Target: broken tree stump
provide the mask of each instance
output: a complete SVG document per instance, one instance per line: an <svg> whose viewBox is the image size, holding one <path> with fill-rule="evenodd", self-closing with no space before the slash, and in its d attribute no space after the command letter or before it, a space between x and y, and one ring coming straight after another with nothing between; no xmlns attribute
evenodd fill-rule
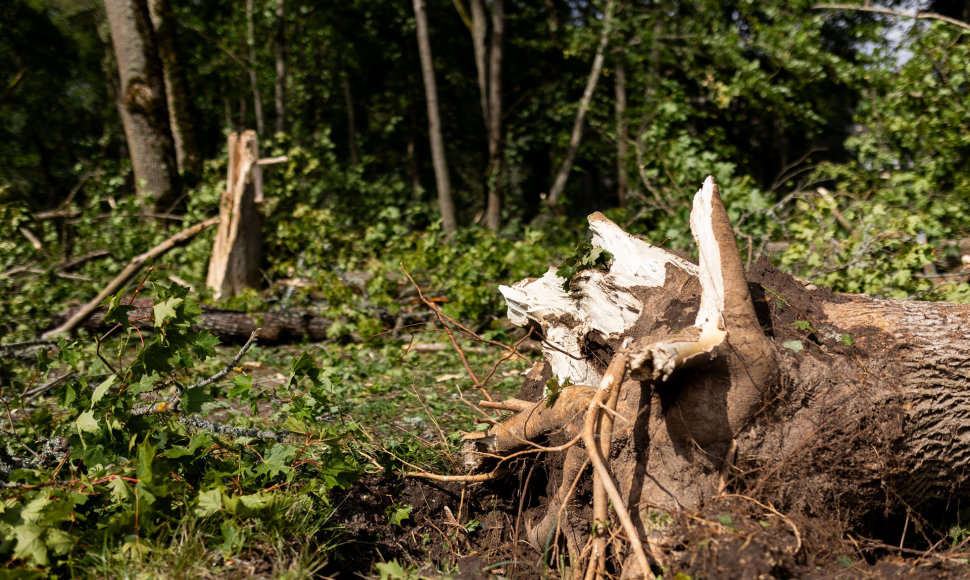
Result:
<svg viewBox="0 0 970 580"><path fill-rule="evenodd" d="M220 221L213 247L206 282L207 286L213 290L217 298L234 296L246 288L258 287L261 277L259 271L262 247L262 217L259 210L263 198L261 168L259 162L258 140L255 131L249 130L238 135L235 131L228 136L229 159L226 188L221 195L219 209Z"/></svg>
<svg viewBox="0 0 970 580"><path fill-rule="evenodd" d="M970 486L970 305L898 301L835 293L783 274L762 258L745 274L723 203L711 177L695 197L690 221L700 257L697 265L631 236L597 212L589 217L594 245L613 254L607 271L592 269L576 274L566 291L554 268L541 277L502 287L512 323L541 330L545 360L531 370L527 383L514 414L466 441L463 459L472 472L492 469L501 457L525 450L555 447L544 454L545 499L525 515L529 540L539 550L562 541L574 561L593 553L588 569L596 571L597 546L611 550L612 570L626 576L649 576L659 560L648 516L654 510L672 511L695 508L727 489L759 497L782 509L831 516L851 528L883 522L897 514L928 514L957 509ZM607 496L614 511L612 531L627 543L601 541ZM597 476L576 488L590 462ZM536 384L562 387L545 393Z"/></svg>

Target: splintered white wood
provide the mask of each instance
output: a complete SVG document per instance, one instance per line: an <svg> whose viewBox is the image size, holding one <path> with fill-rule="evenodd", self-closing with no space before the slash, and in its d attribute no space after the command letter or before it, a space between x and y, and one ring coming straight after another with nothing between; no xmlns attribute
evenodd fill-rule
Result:
<svg viewBox="0 0 970 580"><path fill-rule="evenodd" d="M560 384L567 379L573 384L597 385L603 376L584 359L580 349L583 339L591 331L597 331L607 338L618 337L628 330L640 317L642 306L631 290L635 287L655 287L664 285L668 264L685 271L691 275L697 275L697 266L662 249L631 236L601 214L597 213L589 217L594 245L610 252L613 256L609 271L586 270L573 279L572 291L568 293L563 290L564 279L557 276L554 267L539 279L521 281L511 286L499 286L508 304L508 316L511 322L522 327L534 322L539 325L548 344L543 345L544 354Z"/></svg>
<svg viewBox="0 0 970 580"><path fill-rule="evenodd" d="M618 283L626 287L641 286L655 287L664 285L666 274L666 265L670 263L687 272L696 276L698 270L698 266L669 252L630 235L597 211L589 217L590 228L593 234L592 245L609 251L615 257L609 272Z"/></svg>
<svg viewBox="0 0 970 580"><path fill-rule="evenodd" d="M690 225L699 253L699 272L698 277L702 290L700 306L694 325L701 328L723 328L722 315L724 308L724 285L721 267L721 254L713 229L712 221L715 184L712 177L708 176L694 198L690 220Z"/></svg>
<svg viewBox="0 0 970 580"><path fill-rule="evenodd" d="M713 178L709 176L695 196L693 202L690 224L699 252L699 262L697 276L701 286L701 300L694 326L664 340L650 344L635 344L631 349L629 362L633 377L640 379L666 381L677 368L683 367L708 355L726 339L726 333L723 323L724 297L724 283L721 264L721 254L713 228L713 198L715 187Z"/></svg>

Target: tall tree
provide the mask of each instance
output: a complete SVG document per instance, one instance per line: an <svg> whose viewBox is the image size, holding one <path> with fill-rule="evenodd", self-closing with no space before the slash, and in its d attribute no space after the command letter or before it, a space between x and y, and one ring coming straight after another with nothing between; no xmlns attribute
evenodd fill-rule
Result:
<svg viewBox="0 0 970 580"><path fill-rule="evenodd" d="M183 176L200 176L202 162L191 112L191 98L186 77L177 51L178 43L175 18L168 0L149 0L148 4L159 57L162 67L166 97L178 167Z"/></svg>
<svg viewBox="0 0 970 580"><path fill-rule="evenodd" d="M608 1L603 19L600 39L583 95L576 115L566 155L557 173L547 201L550 206L557 205L566 185L582 136L583 124L604 65L604 53L609 40L615 4L614 0Z"/></svg>
<svg viewBox="0 0 970 580"><path fill-rule="evenodd" d="M617 169L617 199L620 206L624 206L626 201L628 185L628 175L626 171L626 163L628 155L628 131L626 115L627 104L626 69L622 54L616 54L614 85L615 93L616 139Z"/></svg>
<svg viewBox="0 0 970 580"><path fill-rule="evenodd" d="M286 84L287 80L286 51L287 45L285 0L276 0L276 13L277 25L274 43L275 55L275 82L274 86L275 108L275 133L281 133L285 132L286 106Z"/></svg>
<svg viewBox="0 0 970 580"><path fill-rule="evenodd" d="M121 86L119 107L136 181L136 193L147 205L150 201L157 210L168 210L179 199L181 188L167 103L162 63L158 53L147 0L104 0Z"/></svg>
<svg viewBox="0 0 970 580"><path fill-rule="evenodd" d="M472 36L475 61L483 118L485 126L488 148L488 160L486 168L487 197L486 226L493 230L498 230L501 224L501 211L503 198L502 177L503 168L502 159L503 110L502 97L502 70L504 35L504 0L492 0L490 4L491 39L486 47L489 24L484 0L471 0L471 18L467 20ZM456 0L456 6L462 16L466 18L462 5Z"/></svg>
<svg viewBox="0 0 970 580"><path fill-rule="evenodd" d="M438 97L428 30L427 17L424 0L413 0L416 23L418 44L425 89L428 113L430 143L438 193L439 206L442 217L443 229L447 237L452 238L457 230L457 224L441 128L441 123L438 105Z"/></svg>
<svg viewBox="0 0 970 580"><path fill-rule="evenodd" d="M249 74L253 95L254 111L258 134L263 135L264 123L261 92L259 88L258 77L256 67L256 62L254 12L254 0L247 0L246 6L247 42L249 62Z"/></svg>

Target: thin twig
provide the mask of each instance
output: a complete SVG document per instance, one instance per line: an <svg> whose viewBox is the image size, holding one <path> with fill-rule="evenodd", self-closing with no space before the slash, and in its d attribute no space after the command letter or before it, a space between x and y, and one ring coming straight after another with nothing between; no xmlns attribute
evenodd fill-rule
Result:
<svg viewBox="0 0 970 580"><path fill-rule="evenodd" d="M415 287L421 302L433 310L443 327L453 347L457 353L466 371L475 384L474 386L482 391L482 393L489 401L493 400L484 385L478 378L474 371L471 367L465 355L457 341L451 329L446 322L447 317L443 314L438 306L426 298L420 288L409 273L402 264L401 267L407 277Z"/></svg>
<svg viewBox="0 0 970 580"><path fill-rule="evenodd" d="M220 371L208 378L199 381L187 387L186 390L205 387L221 379L234 369L238 364L242 358L254 343L262 328L258 328L251 333L247 341L228 365Z"/></svg>

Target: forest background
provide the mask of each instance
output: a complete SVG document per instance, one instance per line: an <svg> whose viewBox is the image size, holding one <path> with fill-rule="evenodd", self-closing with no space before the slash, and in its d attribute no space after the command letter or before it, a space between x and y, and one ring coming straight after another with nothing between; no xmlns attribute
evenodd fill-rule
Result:
<svg viewBox="0 0 970 580"><path fill-rule="evenodd" d="M198 303L251 312L302 310L332 319L330 353L296 357L279 393L270 396L266 377L240 375L218 395L253 405L271 399L287 412L287 428L334 410L334 385L388 374L399 333L380 335L412 309L402 264L450 316L490 339L511 338L497 286L538 274L577 252L587 213L598 211L651 242L689 255L688 199L710 173L721 187L745 260L767 252L782 269L835 290L923 300L970 301L962 242L970 232L970 2L957 0L831 6L808 1L692 2L461 0L432 2L256 0L239 3L166 0L9 0L0 7L0 331L5 344L33 339L70 307L87 301L132 260L181 228L216 215L226 173L228 132L256 129L262 155L286 160L264 168L262 284L218 303L204 285L213 232L205 232L155 264L143 294L153 293L155 326L182 324L180 332L157 332L147 347L132 330L117 348L117 381L155 391L218 352L193 329ZM144 537L192 513L223 543L200 539L199 546L229 558L259 534L238 519L260 514L263 504L229 508L231 501L297 478L301 452L267 441L234 489L225 481L232 469L195 454L210 445L172 421L99 428L84 418L129 414L142 391L87 386L102 383L101 345L83 335L44 352L38 367L0 360L0 393L5 397L13 457L59 433L68 440L78 477L101 487L100 514L115 514L97 532L107 555L119 544L148 555ZM24 487L5 495L0 553L33 570L119 565L108 555L98 562L78 555L93 533L57 507L87 501L39 458L19 471ZM375 456L337 447L360 427L344 427L317 440L334 458L334 474L314 500L327 505L327 490L356 477ZM75 373L51 391L62 411L42 411L23 395L60 371ZM150 475L174 468L207 483L162 489ZM433 456L401 434L384 447ZM379 363L344 348L363 338ZM164 364L148 362L153 344L174 360ZM368 392L388 408L393 388ZM149 490L169 502L145 502ZM275 463L259 462L275 448Z"/></svg>

